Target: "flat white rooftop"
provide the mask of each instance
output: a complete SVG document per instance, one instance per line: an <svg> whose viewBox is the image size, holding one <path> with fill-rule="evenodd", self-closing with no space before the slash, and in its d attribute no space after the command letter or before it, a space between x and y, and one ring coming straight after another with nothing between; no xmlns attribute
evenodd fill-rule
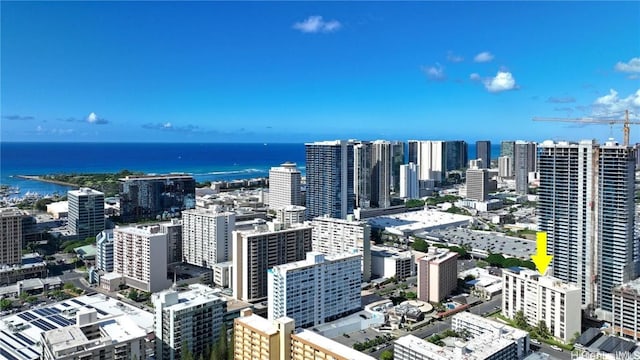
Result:
<svg viewBox="0 0 640 360"><path fill-rule="evenodd" d="M34 360L39 358L41 351L41 347L37 345L43 332L65 327L76 323L75 315L79 310L95 308L98 313L98 320L119 315L128 315L135 324L148 334L154 331L154 319L153 314L101 294L86 295L66 300L46 306L33 309L5 317L0 319L0 359Z"/></svg>
<svg viewBox="0 0 640 360"><path fill-rule="evenodd" d="M275 335L278 331L276 326L273 322L255 314L251 314L251 315L235 319L240 322L245 326L264 333L268 335Z"/></svg>
<svg viewBox="0 0 640 360"><path fill-rule="evenodd" d="M373 227L379 228L383 228L392 233L400 235L417 233L423 231L428 231L444 227L468 225L473 219L472 217L433 210L422 210L398 214L380 216L367 219L368 223Z"/></svg>

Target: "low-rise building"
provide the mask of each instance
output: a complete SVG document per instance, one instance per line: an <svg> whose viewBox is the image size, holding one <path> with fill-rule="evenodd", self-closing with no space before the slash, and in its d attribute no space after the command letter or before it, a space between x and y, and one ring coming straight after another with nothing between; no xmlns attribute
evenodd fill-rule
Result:
<svg viewBox="0 0 640 360"><path fill-rule="evenodd" d="M398 280L403 280L408 277L415 276L416 270L416 266L414 260L414 254L410 251L404 251L389 247L372 246L371 249L372 278L390 278L394 277Z"/></svg>
<svg viewBox="0 0 640 360"><path fill-rule="evenodd" d="M465 312L452 316L452 328L460 337L455 342L454 346L439 346L412 335L403 336L394 342L394 359L401 360L457 360L461 359L476 360L522 360L529 352L529 337L527 332L510 327L498 322Z"/></svg>
<svg viewBox="0 0 640 360"><path fill-rule="evenodd" d="M123 315L106 319L98 319L97 309L85 309L76 314L77 320L76 324L43 332L41 336L42 352L41 359L46 360L106 359L118 360L145 359L145 346L147 333L136 324L130 317Z"/></svg>
<svg viewBox="0 0 640 360"><path fill-rule="evenodd" d="M502 315L512 319L521 310L530 326L537 326L541 320L553 336L564 342L569 342L581 329L581 308L575 304L581 304L581 290L578 286L566 283L554 277L542 276L536 271L524 268L515 267L503 270L503 282Z"/></svg>
<svg viewBox="0 0 640 360"><path fill-rule="evenodd" d="M241 317L234 320L234 360L316 360L320 359L347 360L373 360L374 358L309 330L295 330L295 321L287 316L271 321L254 314L248 309L242 311Z"/></svg>
<svg viewBox="0 0 640 360"><path fill-rule="evenodd" d="M612 330L614 334L640 342L640 278L630 282L617 286L612 289L613 303L613 315Z"/></svg>

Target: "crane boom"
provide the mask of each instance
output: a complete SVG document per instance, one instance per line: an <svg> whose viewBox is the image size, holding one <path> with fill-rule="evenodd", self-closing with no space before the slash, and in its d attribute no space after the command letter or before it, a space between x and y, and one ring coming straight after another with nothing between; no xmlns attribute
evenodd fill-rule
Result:
<svg viewBox="0 0 640 360"><path fill-rule="evenodd" d="M586 118L568 118L546 117L534 117L533 120L536 121L564 122L580 123L587 124L606 124L610 125L619 124L623 124L624 145L628 147L629 143L630 129L629 124L640 124L640 121L629 121L629 111L625 109L625 119L608 119Z"/></svg>

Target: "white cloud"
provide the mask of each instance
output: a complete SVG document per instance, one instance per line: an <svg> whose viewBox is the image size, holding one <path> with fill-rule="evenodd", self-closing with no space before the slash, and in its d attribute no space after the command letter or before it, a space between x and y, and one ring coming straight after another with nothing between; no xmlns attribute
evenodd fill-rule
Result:
<svg viewBox="0 0 640 360"><path fill-rule="evenodd" d="M447 55L447 59L448 61L456 63L464 61L464 59L462 56L454 54L453 52L449 51Z"/></svg>
<svg viewBox="0 0 640 360"><path fill-rule="evenodd" d="M515 79L511 73L509 72L498 71L497 75L493 78L486 79L484 82L485 88L490 92L499 92L511 90L516 89L517 85Z"/></svg>
<svg viewBox="0 0 640 360"><path fill-rule="evenodd" d="M165 123L161 126L164 128L171 128L172 126L173 125L169 122Z"/></svg>
<svg viewBox="0 0 640 360"><path fill-rule="evenodd" d="M471 75L470 73L469 79L473 81L477 81L481 80L481 76L477 73L472 73Z"/></svg>
<svg viewBox="0 0 640 360"><path fill-rule="evenodd" d="M107 124L108 122L106 119L98 117L95 112L92 112L86 117L86 121L91 124L97 124L101 125L102 124Z"/></svg>
<svg viewBox="0 0 640 360"><path fill-rule="evenodd" d="M305 20L301 22L294 23L293 28L300 31L304 33L324 33L333 32L338 30L342 27L341 23L336 20L324 21L322 16L316 16L310 16Z"/></svg>
<svg viewBox="0 0 640 360"><path fill-rule="evenodd" d="M493 60L494 59L494 55L487 51L477 54L474 58L474 61L477 62L489 62Z"/></svg>
<svg viewBox="0 0 640 360"><path fill-rule="evenodd" d="M627 63L622 62L618 62L615 66L615 70L621 72L625 72L640 73L640 57L630 59Z"/></svg>
<svg viewBox="0 0 640 360"><path fill-rule="evenodd" d="M429 80L436 81L441 81L446 79L446 75L444 71L444 67L442 66L438 63L436 63L435 66L427 67L422 66L422 71L426 74L429 79Z"/></svg>
<svg viewBox="0 0 640 360"><path fill-rule="evenodd" d="M620 98L617 91L611 88L609 94L600 97L595 100L593 104L592 115L596 117L603 117L622 116L626 109L630 111L631 117L638 118L637 114L640 109L640 89L636 90L635 92L624 98Z"/></svg>

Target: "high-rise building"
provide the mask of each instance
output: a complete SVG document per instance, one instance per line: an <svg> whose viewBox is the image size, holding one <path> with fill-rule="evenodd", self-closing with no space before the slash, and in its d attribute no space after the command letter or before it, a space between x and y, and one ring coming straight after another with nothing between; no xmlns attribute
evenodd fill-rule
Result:
<svg viewBox="0 0 640 360"><path fill-rule="evenodd" d="M432 180L438 183L445 181L448 172L465 168L467 164L468 152L468 147L466 141L421 141L411 140L409 147L410 152L409 161L412 162L412 157L416 157L416 163L419 167L420 171L418 176L419 180Z"/></svg>
<svg viewBox="0 0 640 360"><path fill-rule="evenodd" d="M371 206L372 186L372 143L364 141L353 145L354 159L354 185L355 207L360 208L368 208Z"/></svg>
<svg viewBox="0 0 640 360"><path fill-rule="evenodd" d="M454 290L457 288L457 261L458 253L444 249L439 249L435 247L430 247L428 254L417 260L418 264L417 267L418 299L427 302L440 302Z"/></svg>
<svg viewBox="0 0 640 360"><path fill-rule="evenodd" d="M612 289L613 301L612 305L613 311L612 330L615 335L632 339L636 341L640 341L640 278L630 282L617 286Z"/></svg>
<svg viewBox="0 0 640 360"><path fill-rule="evenodd" d="M418 156L420 144L420 141L416 140L409 140L408 143L408 151L407 162L410 163L418 164Z"/></svg>
<svg viewBox="0 0 640 360"><path fill-rule="evenodd" d="M483 159L483 168L491 168L491 142L487 140L482 141L476 141L476 159Z"/></svg>
<svg viewBox="0 0 640 360"><path fill-rule="evenodd" d="M182 222L178 219L171 219L171 221L169 222L160 223L161 228L161 232L167 235L167 263L170 264L178 263L183 261L183 254L182 250L183 242L182 238L183 236L183 229Z"/></svg>
<svg viewBox="0 0 640 360"><path fill-rule="evenodd" d="M104 193L88 188L81 188L77 190L68 191L68 203L69 207L68 218L68 229L79 239L84 239L90 237L95 237L97 234L105 229Z"/></svg>
<svg viewBox="0 0 640 360"><path fill-rule="evenodd" d="M485 168L471 168L466 171L466 192L467 190L466 198L473 200L480 201L486 201L488 196L489 182L489 171Z"/></svg>
<svg viewBox="0 0 640 360"><path fill-rule="evenodd" d="M370 207L383 208L389 207L391 202L392 173L394 166L393 160L398 160L392 156L398 147L387 141L377 140L373 142L360 142L355 144L353 148L354 154L354 182L355 206L361 208L366 208Z"/></svg>
<svg viewBox="0 0 640 360"><path fill-rule="evenodd" d="M182 248L184 261L190 264L213 269L213 265L231 260L231 246L232 232L235 226L235 214L232 212L223 212L216 209L205 209L200 208L182 211L182 228L183 232L182 237L183 241Z"/></svg>
<svg viewBox="0 0 640 360"><path fill-rule="evenodd" d="M362 255L362 281L366 282L370 281L371 275L371 243L370 241L371 229L370 225L365 221L359 221L350 216L345 219L330 218L331 217L318 217L312 220L312 250L327 255L334 255L351 251L353 249L357 249L359 254Z"/></svg>
<svg viewBox="0 0 640 360"><path fill-rule="evenodd" d="M391 174L392 179L391 184L391 191L397 194L400 190L400 166L406 163L404 158L405 152L405 143L402 141L391 141L391 161L392 165Z"/></svg>
<svg viewBox="0 0 640 360"><path fill-rule="evenodd" d="M47 360L105 359L116 360L143 359L147 358L145 352L147 332L138 326L134 320L127 315L111 316L106 319L98 319L97 309L82 309L76 314L78 323L42 332L40 336L40 342L42 346L42 353L40 359Z"/></svg>
<svg viewBox="0 0 640 360"><path fill-rule="evenodd" d="M512 171L513 169L512 158L508 156L500 156L498 159L498 173L501 178L510 178L514 176Z"/></svg>
<svg viewBox="0 0 640 360"><path fill-rule="evenodd" d="M101 231L96 237L96 270L100 270L106 272L112 272L114 265L114 239L113 230L109 229Z"/></svg>
<svg viewBox="0 0 640 360"><path fill-rule="evenodd" d="M302 206L301 189L301 173L295 163L286 162L277 167L271 168L269 174L269 208L276 209L291 205Z"/></svg>
<svg viewBox="0 0 640 360"><path fill-rule="evenodd" d="M305 144L306 152L306 197L307 219L312 219L318 216L327 215L332 217L343 218L353 212L354 202L354 173L353 142L338 140L333 141L309 143Z"/></svg>
<svg viewBox="0 0 640 360"><path fill-rule="evenodd" d="M420 197L419 191L418 180L419 166L411 162L408 164L400 166L400 197L407 199L417 199Z"/></svg>
<svg viewBox="0 0 640 360"><path fill-rule="evenodd" d="M158 175L156 176L129 176L119 179L120 193L120 217L122 221L131 222L146 219L156 219L169 217L177 215L181 211L187 209L195 208L195 187L196 183L194 177L187 175Z"/></svg>
<svg viewBox="0 0 640 360"><path fill-rule="evenodd" d="M503 281L502 314L512 320L518 312L522 311L529 325L536 326L542 320L551 334L562 341L568 343L575 333L581 333L581 308L575 305L580 302L581 292L580 288L575 285L566 283L556 278L540 275L538 271L522 268L503 269Z"/></svg>
<svg viewBox="0 0 640 360"><path fill-rule="evenodd" d="M22 252L22 220L24 216L23 212L16 208L2 208L0 211L0 265L12 265L21 264Z"/></svg>
<svg viewBox="0 0 640 360"><path fill-rule="evenodd" d="M124 282L129 286L148 292L156 292L167 288L171 282L167 279L167 235L162 232L162 228L158 225L146 226L141 225L134 227L114 228L114 265L113 272L122 275Z"/></svg>
<svg viewBox="0 0 640 360"><path fill-rule="evenodd" d="M553 257L551 268L553 276L564 281L577 284L582 290L582 304L590 310L601 309L595 314L604 318L610 318L612 293L612 287L628 282L634 278L638 260L635 252L638 247L638 240L634 238L634 195L635 149L611 141L599 146L595 141L584 141L576 143L545 141L539 148L538 169L540 173L540 185L538 189L538 223L540 231L547 232L549 252Z"/></svg>
<svg viewBox="0 0 640 360"><path fill-rule="evenodd" d="M520 194L528 194L529 177L529 173L536 171L536 144L532 142L516 141L514 147L514 161L515 173L514 171L516 186L516 192Z"/></svg>
<svg viewBox="0 0 640 360"><path fill-rule="evenodd" d="M189 286L189 291L179 292L173 289L163 291L152 296L155 314L155 339L156 345L155 358L161 360L176 360L180 359L185 346L193 356L196 359L208 352L210 348L220 337L227 302L219 296L217 291L201 284L193 284Z"/></svg>
<svg viewBox="0 0 640 360"><path fill-rule="evenodd" d="M310 225L296 224L286 227L279 223L269 223L265 226L257 226L254 230L238 231L233 231L233 264L232 285L234 297L240 300L251 302L263 301L267 296L267 270L274 266L305 259L307 252L311 251L312 228Z"/></svg>
<svg viewBox="0 0 640 360"><path fill-rule="evenodd" d="M446 141L444 155L445 153L445 176L448 171L459 170L466 168L468 161L468 145L465 141L458 140L454 141Z"/></svg>
<svg viewBox="0 0 640 360"><path fill-rule="evenodd" d="M393 148L391 142L380 140L372 142L372 146L371 193L371 206L379 208L388 208L391 204L391 187L393 163L392 152Z"/></svg>
<svg viewBox="0 0 640 360"><path fill-rule="evenodd" d="M268 318L272 320L285 316L292 318L302 328L319 325L351 314L361 310L361 256L355 252L326 256L318 252L308 252L306 260L275 266L268 270L268 297L269 301Z"/></svg>
<svg viewBox="0 0 640 360"><path fill-rule="evenodd" d="M515 141L502 141L501 144L501 149L500 156L506 156L510 158L511 160L511 168L510 172L513 173L515 172Z"/></svg>

